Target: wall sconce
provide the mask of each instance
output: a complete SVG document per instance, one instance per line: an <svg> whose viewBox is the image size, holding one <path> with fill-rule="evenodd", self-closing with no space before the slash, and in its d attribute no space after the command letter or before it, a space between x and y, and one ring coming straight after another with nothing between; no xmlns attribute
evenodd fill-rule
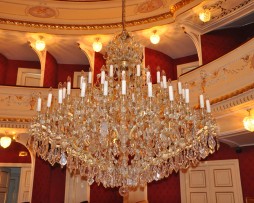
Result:
<svg viewBox="0 0 254 203"><path fill-rule="evenodd" d="M152 35L150 36L150 40L152 44L158 44L160 40L160 36L158 35L156 30L154 30Z"/></svg>
<svg viewBox="0 0 254 203"><path fill-rule="evenodd" d="M35 44L35 48L39 51L43 51L44 50L46 46L45 41L43 41L43 37L41 37L37 40L36 40Z"/></svg>
<svg viewBox="0 0 254 203"><path fill-rule="evenodd" d="M251 109L247 109L247 110L249 113L249 115L243 119L244 128L249 131L252 132L254 132L254 115L251 115Z"/></svg>
<svg viewBox="0 0 254 203"><path fill-rule="evenodd" d="M4 149L5 148L9 147L12 141L12 139L8 136L4 136L0 138L0 147L1 145Z"/></svg>
<svg viewBox="0 0 254 203"><path fill-rule="evenodd" d="M200 13L199 14L199 19L203 22L205 23L206 22L210 21L211 17L211 13L209 9L205 9Z"/></svg>
<svg viewBox="0 0 254 203"><path fill-rule="evenodd" d="M16 136L15 138L16 134L17 133L13 132L10 134L6 132L4 133L6 134L2 134L1 132L0 137L0 146L4 148L5 148L9 147L13 139L14 140L16 139Z"/></svg>
<svg viewBox="0 0 254 203"><path fill-rule="evenodd" d="M93 50L96 52L100 52L102 48L102 44L99 40L99 38L96 38L96 41L92 43L94 44L91 46L93 46Z"/></svg>

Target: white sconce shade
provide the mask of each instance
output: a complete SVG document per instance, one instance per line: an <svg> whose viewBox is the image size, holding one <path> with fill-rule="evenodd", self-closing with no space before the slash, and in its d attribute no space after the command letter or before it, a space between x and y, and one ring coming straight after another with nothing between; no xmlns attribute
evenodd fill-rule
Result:
<svg viewBox="0 0 254 203"><path fill-rule="evenodd" d="M40 40L37 40L35 44L35 48L39 51L43 51L44 50L46 45L44 41L42 39L38 39Z"/></svg>
<svg viewBox="0 0 254 203"><path fill-rule="evenodd" d="M207 9L204 10L204 11L199 14L199 18L202 22L206 22L210 21L211 17L211 12Z"/></svg>
<svg viewBox="0 0 254 203"><path fill-rule="evenodd" d="M249 111L249 115L243 119L244 128L249 131L252 132L254 132L254 116L252 115L251 115L250 111L251 111L249 108L248 113Z"/></svg>
<svg viewBox="0 0 254 203"><path fill-rule="evenodd" d="M156 31L155 30L151 36L150 35L150 40L152 44L158 44L160 40L160 37L157 33L156 35Z"/></svg>
<svg viewBox="0 0 254 203"><path fill-rule="evenodd" d="M92 47L93 45L93 50L96 52L100 52L102 48L102 43L98 40L100 39L95 39L97 40L93 43Z"/></svg>
<svg viewBox="0 0 254 203"><path fill-rule="evenodd" d="M4 136L6 137L1 137L0 140L0 145L4 148L6 148L10 146L11 142L12 141L10 137L8 137Z"/></svg>

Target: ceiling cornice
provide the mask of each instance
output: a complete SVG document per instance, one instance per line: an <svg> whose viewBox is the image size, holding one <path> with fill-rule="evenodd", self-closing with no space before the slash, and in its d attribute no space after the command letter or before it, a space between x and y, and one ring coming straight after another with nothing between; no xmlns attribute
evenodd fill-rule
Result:
<svg viewBox="0 0 254 203"><path fill-rule="evenodd" d="M98 30L113 29L117 29L122 27L122 22L106 24L88 24L84 25L80 24L60 24L42 23L26 21L8 19L0 18L0 24L10 25L15 26L20 26L24 27L45 29L52 30L50 29L65 30ZM156 22L172 18L172 16L171 12L167 12L159 15L141 19L129 21L126 22L126 26L129 27L137 26Z"/></svg>

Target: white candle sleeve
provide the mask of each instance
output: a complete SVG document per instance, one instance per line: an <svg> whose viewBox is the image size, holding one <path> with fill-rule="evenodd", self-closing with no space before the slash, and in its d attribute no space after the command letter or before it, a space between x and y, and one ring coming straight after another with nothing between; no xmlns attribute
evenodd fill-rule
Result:
<svg viewBox="0 0 254 203"><path fill-rule="evenodd" d="M66 87L63 87L63 99L65 99L66 95Z"/></svg>
<svg viewBox="0 0 254 203"><path fill-rule="evenodd" d="M63 97L62 99L63 95L63 89L62 88L58 90L58 103L61 104L62 104L62 101Z"/></svg>
<svg viewBox="0 0 254 203"><path fill-rule="evenodd" d="M39 97L37 101L37 111L40 112L41 110L41 98Z"/></svg>
<svg viewBox="0 0 254 203"><path fill-rule="evenodd" d="M182 89L182 96L184 100L185 98L185 89Z"/></svg>
<svg viewBox="0 0 254 203"><path fill-rule="evenodd" d="M92 82L92 72L90 70L88 73L88 83L91 84Z"/></svg>
<svg viewBox="0 0 254 203"><path fill-rule="evenodd" d="M101 84L104 84L105 78L105 71L101 71Z"/></svg>
<svg viewBox="0 0 254 203"><path fill-rule="evenodd" d="M185 102L188 103L189 103L189 89L185 89Z"/></svg>
<svg viewBox="0 0 254 203"><path fill-rule="evenodd" d="M182 94L182 86L181 82L178 82L178 93L181 94Z"/></svg>
<svg viewBox="0 0 254 203"><path fill-rule="evenodd" d="M84 79L83 75L81 75L80 80L80 90L82 87L83 79Z"/></svg>
<svg viewBox="0 0 254 203"><path fill-rule="evenodd" d="M109 76L112 77L113 77L113 65L110 65L110 69Z"/></svg>
<svg viewBox="0 0 254 203"><path fill-rule="evenodd" d="M206 105L207 113L211 113L211 109L210 102L207 98L206 103Z"/></svg>
<svg viewBox="0 0 254 203"><path fill-rule="evenodd" d="M173 101L174 100L173 87L171 84L169 87L169 97L170 101Z"/></svg>
<svg viewBox="0 0 254 203"><path fill-rule="evenodd" d="M157 84L161 83L160 82L160 71L157 71Z"/></svg>
<svg viewBox="0 0 254 203"><path fill-rule="evenodd" d="M126 95L126 80L122 80L122 95Z"/></svg>
<svg viewBox="0 0 254 203"><path fill-rule="evenodd" d="M71 91L71 82L69 80L67 83L67 95L70 95Z"/></svg>
<svg viewBox="0 0 254 203"><path fill-rule="evenodd" d="M81 88L81 97L85 97L86 85L85 81L84 83L83 81Z"/></svg>
<svg viewBox="0 0 254 203"><path fill-rule="evenodd" d="M150 71L147 71L146 73L147 85L150 81L151 74Z"/></svg>
<svg viewBox="0 0 254 203"><path fill-rule="evenodd" d="M48 109L51 105L52 99L52 93L49 93L48 95L47 104Z"/></svg>
<svg viewBox="0 0 254 203"><path fill-rule="evenodd" d="M165 74L163 77L162 75L163 83L163 88L165 88L166 90L167 86L167 82Z"/></svg>
<svg viewBox="0 0 254 203"><path fill-rule="evenodd" d="M139 76L141 75L141 71L139 63L136 67L137 69L137 74L136 72L137 76Z"/></svg>
<svg viewBox="0 0 254 203"><path fill-rule="evenodd" d="M103 91L103 95L106 96L108 95L108 81L105 80L104 85Z"/></svg>
<svg viewBox="0 0 254 203"><path fill-rule="evenodd" d="M201 93L200 98L200 108L204 108L204 97Z"/></svg>
<svg viewBox="0 0 254 203"><path fill-rule="evenodd" d="M150 82L148 82L148 97L152 97L152 83Z"/></svg>

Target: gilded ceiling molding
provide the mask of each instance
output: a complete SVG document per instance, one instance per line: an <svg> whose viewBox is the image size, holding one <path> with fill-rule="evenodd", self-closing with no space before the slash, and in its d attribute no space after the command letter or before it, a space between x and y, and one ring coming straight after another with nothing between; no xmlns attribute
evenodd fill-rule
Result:
<svg viewBox="0 0 254 203"><path fill-rule="evenodd" d="M29 127L32 120L33 119L27 118L0 118L0 128L22 128L24 129Z"/></svg>
<svg viewBox="0 0 254 203"><path fill-rule="evenodd" d="M243 95L243 99L242 97L236 98L235 99L231 101L231 100L227 103L226 107L222 107L224 108L222 109L217 108L217 111L221 110L238 105L239 105L246 102L254 100L254 87L254 83L253 83L249 85L237 90L225 95L218 98L213 99L211 102L211 104L217 104L226 100L231 99L240 95L248 92L249 91L251 92L247 93L249 94ZM253 91L251 91L252 89ZM238 101L235 101L236 100Z"/></svg>
<svg viewBox="0 0 254 203"><path fill-rule="evenodd" d="M70 25L72 24L57 24L39 23L35 22L23 21L7 19L0 18L0 24L12 25L16 26L31 27L33 28L63 30L96 30L115 29L120 28L122 27L122 23L102 24L82 25L76 24ZM172 17L172 13L168 12L159 15L142 19L130 21L127 21L126 24L127 27L131 27L146 24L152 23L163 20L168 19Z"/></svg>
<svg viewBox="0 0 254 203"><path fill-rule="evenodd" d="M174 13L185 6L194 1L195 0L182 0L178 2L177 3L170 7L170 12L173 16L174 14Z"/></svg>
<svg viewBox="0 0 254 203"><path fill-rule="evenodd" d="M225 9L223 6L223 2L224 4L229 3L225 0L223 1L219 1L217 2L213 5L209 6L205 6L207 9L212 10L220 10L219 14L211 17L213 18L211 19L216 20L222 18L227 15L245 6L253 1L254 0L246 0L231 8L229 9Z"/></svg>

